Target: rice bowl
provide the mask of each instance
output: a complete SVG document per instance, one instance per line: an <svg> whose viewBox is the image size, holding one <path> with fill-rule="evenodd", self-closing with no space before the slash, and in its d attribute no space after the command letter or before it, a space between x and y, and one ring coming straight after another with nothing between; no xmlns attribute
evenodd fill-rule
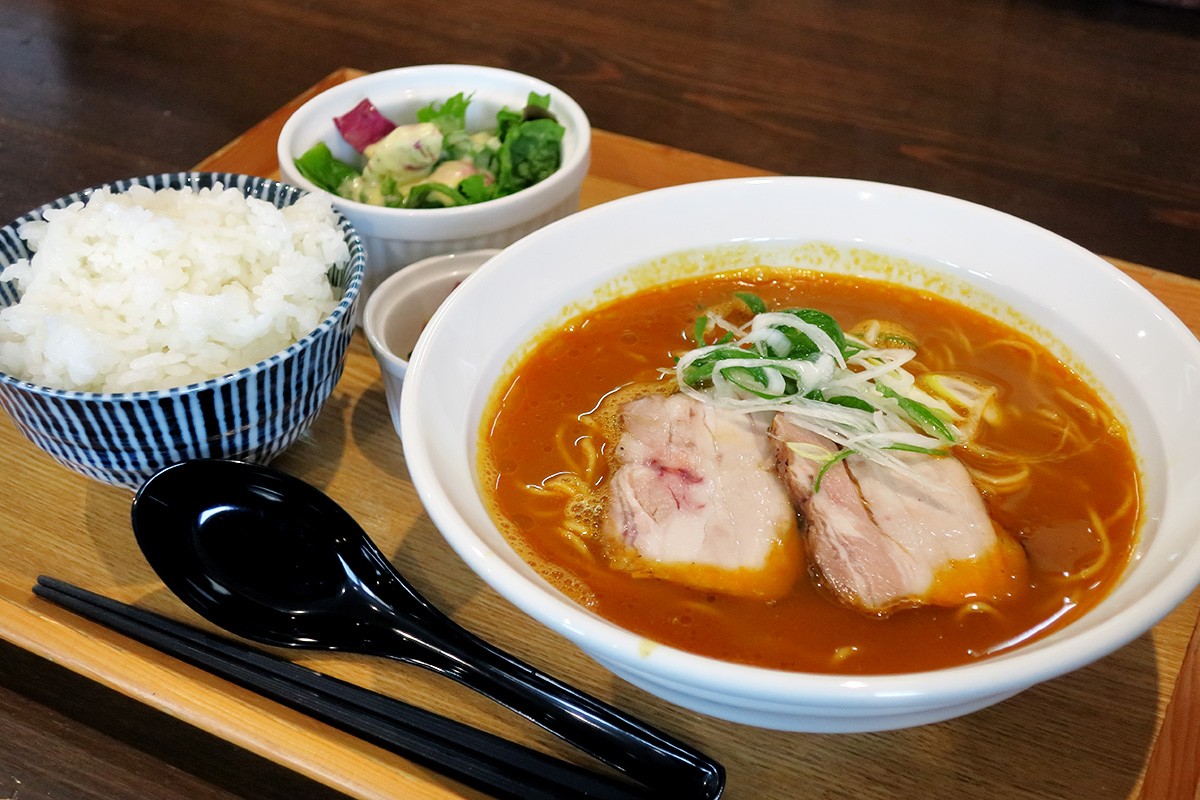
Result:
<svg viewBox="0 0 1200 800"><path fill-rule="evenodd" d="M348 262L349 249L334 225L333 208L312 194L282 208L215 183L212 187L153 190L137 184L121 194L104 187L65 208L45 210L42 220L27 221L17 229L33 253L0 271L0 281L14 281L21 299L0 310L0 370L39 384L67 390L111 392L164 389L207 380L253 364L300 339L332 311L337 302L325 271Z"/></svg>
<svg viewBox="0 0 1200 800"><path fill-rule="evenodd" d="M310 286L299 294L321 298L314 303L287 296L295 287L272 287L259 293L260 335L247 334L245 310L254 308L253 288L241 287L242 302L219 296L189 304L209 307L207 315L181 302L184 329L169 331L157 340L148 334L150 361L171 339L195 338L200 347L182 361L201 362L207 349L210 362L203 372L156 384L152 364L131 391L96 390L47 386L22 374L0 373L0 401L24 435L65 466L93 478L133 489L161 467L189 458L221 456L265 463L295 441L312 422L340 377L350 338L365 258L360 238L344 218L332 211L327 227L334 233L311 251L321 261L330 253L336 259L320 268L314 289L312 264L301 270L285 270L281 278L307 273ZM0 262L8 266L28 258L36 270L38 260L20 232L24 226L93 197L162 189L211 191L214 187L266 202L250 213L269 216L298 202L308 193L271 180L227 173L170 173L143 177L78 192L48 204L11 223L0 231ZM0 285L0 303L10 308L21 299L20 283L9 273ZM186 330L186 322L207 317L210 322L197 325L201 333ZM159 293L158 313L173 305ZM224 346L209 346L223 336ZM65 365L78 353L67 352ZM312 230L299 238L313 240Z"/></svg>

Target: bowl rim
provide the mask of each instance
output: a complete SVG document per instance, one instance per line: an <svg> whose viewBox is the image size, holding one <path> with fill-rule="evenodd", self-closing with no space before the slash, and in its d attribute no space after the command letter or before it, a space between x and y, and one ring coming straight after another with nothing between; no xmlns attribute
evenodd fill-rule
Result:
<svg viewBox="0 0 1200 800"><path fill-rule="evenodd" d="M543 579L532 580L492 551L461 515L439 480L429 457L424 429L413 423L405 455L415 487L435 525L469 567L502 596L540 624L568 639L612 670L612 664L638 671L640 678L679 688L672 680L686 674L685 692L729 693L735 685L738 698L845 709L849 697L873 697L869 711L924 707L934 699L940 706L958 698L980 697L982 689L994 693L1017 690L1071 671L1111 653L1141 635L1187 598L1200 582L1200 546L1189 549L1173 570L1174 581L1165 581L1132 602L1119 615L1076 630L1069 637L1041 645L1024 646L975 662L918 672L852 675L780 670L706 657L647 639L573 603ZM973 202L913 187L852 179L794 176L723 179L670 187L618 199L552 224L511 247L514 260L543 237L598 215L609 215L647 203L665 203L673 196L740 185L806 182L841 187L848 191L900 193L950 203L1001 219L1005 225L1020 225L1092 262L1112 280L1143 297L1177 333L1187 332L1186 326L1150 292L1097 255L1052 232L1013 215ZM403 399L404 415L416 418L425 380L423 365L429 337L423 336L413 356L408 388ZM454 309L453 299L437 313L426 330L436 330L441 317ZM1200 343L1189 332L1190 342L1184 343L1200 364ZM606 279L600 278L576 288L581 296Z"/></svg>
<svg viewBox="0 0 1200 800"><path fill-rule="evenodd" d="M541 93L551 95L551 103L561 125L564 115L568 117L578 143L572 152L565 150L559 168L547 178L514 194L475 204L442 208L404 209L370 204L342 197L316 186L297 171L289 182L310 192L322 194L355 214L385 214L385 218L397 220L418 220L433 214L441 221L449 222L482 214L500 214L531 197L560 191L560 185L571 183L575 172L590 159L591 125L586 113L576 100L560 88L536 76L504 68L473 64L437 63L404 66L368 73L333 86L317 94L298 107L286 120L276 141L276 155L282 169L294 171L289 165L294 161L293 148L298 129L331 98L366 94L367 87L377 85L388 86L396 78L463 74L486 76L530 84ZM336 132L329 117L330 132Z"/></svg>
<svg viewBox="0 0 1200 800"><path fill-rule="evenodd" d="M208 390L214 390L271 368L303 351L337 325L349 313L361 290L366 265L366 250L361 236L346 216L334 206L335 219L351 254L347 264L351 274L335 308L305 335L285 348L254 363L225 374L175 387L127 392L104 392L64 389L46 386L0 371L0 385L47 397L104 404L163 399ZM45 211L64 208L76 202L86 202L94 193L107 189L117 194L124 193L134 186L145 186L151 182L190 185L200 188L208 188L217 183L239 190L248 197L263 199L259 194L289 193L294 196L289 206L300 198L313 192L278 180L242 173L199 170L184 170L154 173L108 181L78 190L49 201L0 227L0 231L11 231L16 238L24 241L17 230L27 222L43 220Z"/></svg>

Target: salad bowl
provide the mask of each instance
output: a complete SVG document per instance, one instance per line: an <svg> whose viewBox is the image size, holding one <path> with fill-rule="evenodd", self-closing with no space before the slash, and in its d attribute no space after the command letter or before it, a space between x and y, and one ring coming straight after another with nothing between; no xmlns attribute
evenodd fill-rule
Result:
<svg viewBox="0 0 1200 800"><path fill-rule="evenodd" d="M537 78L504 69L470 65L443 64L402 67L366 75L328 89L301 106L285 123L276 145L282 181L308 190L325 194L363 237L368 256L363 288L364 302L376 286L398 269L426 257L485 248L502 248L527 234L578 209L581 185L589 167L591 128L584 110L562 90ZM342 135L335 121L368 100L387 121L403 126L417 121L418 111L430 107L443 108L459 93L469 102L464 113L467 134L495 129L501 109L523 110L533 94L548 99L548 111L562 127L561 156L557 169L543 179L514 193L469 205L435 208L388 207L349 199L317 184L296 163L318 143L325 143L334 159L346 164L360 164L364 157Z"/></svg>

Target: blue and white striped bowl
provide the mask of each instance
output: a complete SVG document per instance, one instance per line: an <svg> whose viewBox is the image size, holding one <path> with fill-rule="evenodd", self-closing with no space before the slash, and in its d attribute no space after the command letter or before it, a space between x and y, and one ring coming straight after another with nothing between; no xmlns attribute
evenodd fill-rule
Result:
<svg viewBox="0 0 1200 800"><path fill-rule="evenodd" d="M134 489L162 467L193 458L231 458L265 464L294 442L312 423L341 376L347 348L354 330L354 313L363 277L365 253L361 238L350 223L339 215L340 227L352 255L346 266L329 271L330 282L342 296L335 310L310 333L282 351L237 372L195 384L163 390L116 393L68 391L43 387L0 372L0 403L26 437L64 466L97 480ZM306 192L278 181L229 173L181 172L146 176L105 184L112 192L122 192L137 184L153 189L191 187L198 189L220 184L286 208ZM57 199L0 228L0 265L31 256L17 230L23 223L41 218L42 212L83 201L100 186ZM0 305L7 306L19 300L15 285L0 282Z"/></svg>

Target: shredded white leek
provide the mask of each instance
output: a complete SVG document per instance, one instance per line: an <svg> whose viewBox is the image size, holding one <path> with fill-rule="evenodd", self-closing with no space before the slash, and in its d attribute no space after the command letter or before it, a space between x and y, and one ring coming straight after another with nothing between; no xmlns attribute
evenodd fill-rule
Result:
<svg viewBox="0 0 1200 800"><path fill-rule="evenodd" d="M726 332L720 341L692 349L679 358L673 371L681 391L697 399L744 413L783 412L797 425L862 456L894 468L906 469L896 450L938 454L963 438L954 423L958 416L946 402L922 389L904 366L917 355L913 349L902 347L870 347L865 341L845 335L826 314L810 312L819 325L802 318L798 313L763 311L740 327L712 314L700 327L706 334L715 328ZM800 447L797 454L820 463L830 462L831 453Z"/></svg>

